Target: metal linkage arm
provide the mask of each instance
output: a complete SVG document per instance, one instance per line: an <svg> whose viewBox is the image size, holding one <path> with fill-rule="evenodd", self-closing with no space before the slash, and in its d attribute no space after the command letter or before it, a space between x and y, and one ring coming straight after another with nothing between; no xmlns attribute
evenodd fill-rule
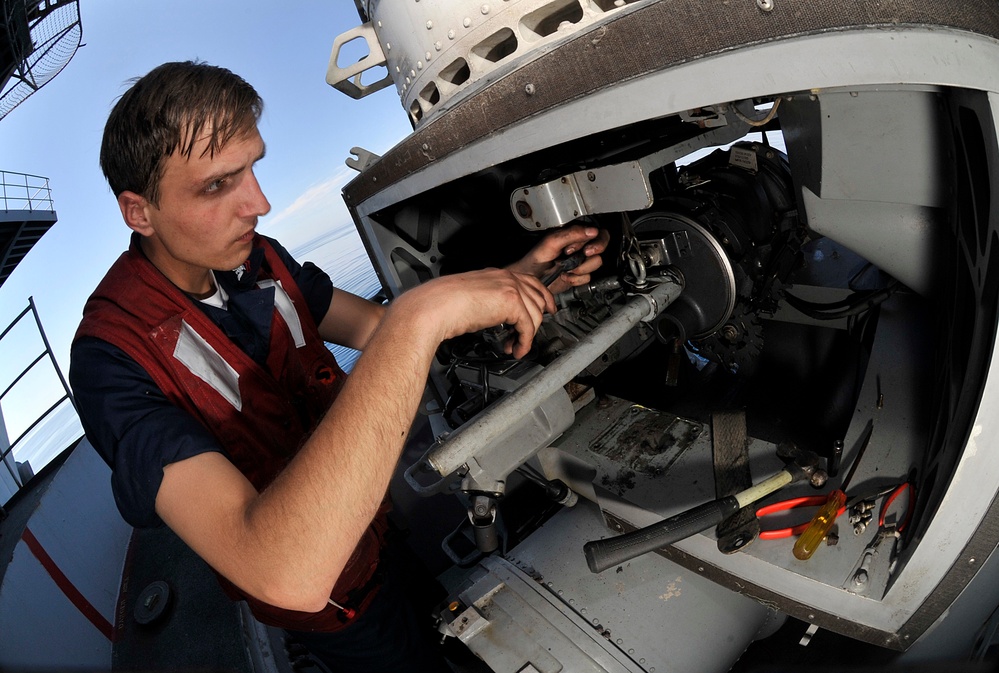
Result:
<svg viewBox="0 0 999 673"><path fill-rule="evenodd" d="M659 280L648 293L636 295L598 327L516 390L508 394L429 450L422 461L443 477L463 467L468 468L464 480L478 490L501 492L507 475L551 442L569 427L574 419L571 403L563 387L638 323L656 319L683 291L683 279L671 276Z"/></svg>

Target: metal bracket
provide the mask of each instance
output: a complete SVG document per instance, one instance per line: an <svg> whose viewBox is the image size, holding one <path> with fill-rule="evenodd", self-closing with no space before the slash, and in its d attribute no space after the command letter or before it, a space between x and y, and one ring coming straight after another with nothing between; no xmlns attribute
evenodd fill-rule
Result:
<svg viewBox="0 0 999 673"><path fill-rule="evenodd" d="M364 171L375 162L380 159L380 155L371 152L360 147L355 146L351 148L350 152L353 156L346 158L345 163L348 167L360 172Z"/></svg>
<svg viewBox="0 0 999 673"><path fill-rule="evenodd" d="M744 137L752 128L737 116L733 106L726 105L711 113L711 124L700 124L710 129L697 136L636 160L570 173L542 184L515 189L510 196L510 205L514 216L523 228L532 231L556 228L584 215L600 213L645 210L652 206L654 199L649 175L654 171L705 147L728 144Z"/></svg>
<svg viewBox="0 0 999 673"><path fill-rule="evenodd" d="M354 99L359 99L384 88L394 82L388 72L383 78L371 84L366 85L362 83L361 78L364 72L387 64L387 60L378 40L373 27L369 22L340 34L335 38L326 76L327 83ZM342 69L338 64L339 55L343 46L357 39L364 39L369 53L355 63Z"/></svg>

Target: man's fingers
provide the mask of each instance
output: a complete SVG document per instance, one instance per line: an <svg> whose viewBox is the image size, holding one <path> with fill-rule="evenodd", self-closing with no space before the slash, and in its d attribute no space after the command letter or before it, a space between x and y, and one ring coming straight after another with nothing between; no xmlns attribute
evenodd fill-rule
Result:
<svg viewBox="0 0 999 673"><path fill-rule="evenodd" d="M528 275L517 275L521 300L521 310L519 319L514 322L514 327L516 331L516 338L511 348L512 355L519 358L527 354L531 349L534 337L542 322L545 312L552 313L556 310L553 295L536 277Z"/></svg>
<svg viewBox="0 0 999 673"><path fill-rule="evenodd" d="M599 238L601 230L591 226L574 225L566 228L557 230L547 235L538 245L539 261L552 261L563 254L570 255L584 247L590 240Z"/></svg>

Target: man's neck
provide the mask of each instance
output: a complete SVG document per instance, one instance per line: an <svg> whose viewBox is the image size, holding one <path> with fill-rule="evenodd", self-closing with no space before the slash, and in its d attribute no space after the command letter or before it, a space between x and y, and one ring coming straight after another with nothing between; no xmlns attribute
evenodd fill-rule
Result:
<svg viewBox="0 0 999 673"><path fill-rule="evenodd" d="M154 241L147 237L141 237L139 242L141 250L148 260L169 280L182 291L196 299L210 297L215 291L214 279L210 269L197 268L179 263L169 255Z"/></svg>

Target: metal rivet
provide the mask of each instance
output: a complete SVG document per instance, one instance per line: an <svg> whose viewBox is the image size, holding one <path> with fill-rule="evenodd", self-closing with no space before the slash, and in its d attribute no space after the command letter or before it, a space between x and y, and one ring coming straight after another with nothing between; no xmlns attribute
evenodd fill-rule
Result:
<svg viewBox="0 0 999 673"><path fill-rule="evenodd" d="M532 95L535 93L536 89L534 84L532 83L528 83L525 87L525 91L527 95Z"/></svg>
<svg viewBox="0 0 999 673"><path fill-rule="evenodd" d="M481 6L481 10L480 10L483 15L487 15L489 13L490 9L489 5L488 4L484 4Z"/></svg>
<svg viewBox="0 0 999 673"><path fill-rule="evenodd" d="M466 28L470 27L471 23L472 23L470 18L466 17L463 21L463 26Z"/></svg>
<svg viewBox="0 0 999 673"><path fill-rule="evenodd" d="M386 47L389 52L392 48L390 43L386 43Z"/></svg>
<svg viewBox="0 0 999 673"><path fill-rule="evenodd" d="M425 151L429 151L430 147L429 148L429 144L425 143L422 145L422 149Z"/></svg>
<svg viewBox="0 0 999 673"><path fill-rule="evenodd" d="M429 30L433 28L433 22L428 20L426 26L428 30Z"/></svg>
<svg viewBox="0 0 999 673"><path fill-rule="evenodd" d="M425 54L425 60L429 61L429 59L430 61L432 56L431 52L427 51Z"/></svg>
<svg viewBox="0 0 999 673"><path fill-rule="evenodd" d="M422 61L418 61L417 64L417 68L418 70L422 70L423 66L423 62Z"/></svg>
<svg viewBox="0 0 999 673"><path fill-rule="evenodd" d="M440 41L436 41L438 42L435 42L434 46L437 51L440 51L442 48L442 44Z"/></svg>
<svg viewBox="0 0 999 673"><path fill-rule="evenodd" d="M382 27L382 22L379 20L377 23L377 24L379 28Z"/></svg>
<svg viewBox="0 0 999 673"><path fill-rule="evenodd" d="M769 12L774 9L774 0L757 0L757 4L760 9L764 11Z"/></svg>
<svg viewBox="0 0 999 673"><path fill-rule="evenodd" d="M455 38L455 32L453 29L448 31L447 37L452 40Z"/></svg>

